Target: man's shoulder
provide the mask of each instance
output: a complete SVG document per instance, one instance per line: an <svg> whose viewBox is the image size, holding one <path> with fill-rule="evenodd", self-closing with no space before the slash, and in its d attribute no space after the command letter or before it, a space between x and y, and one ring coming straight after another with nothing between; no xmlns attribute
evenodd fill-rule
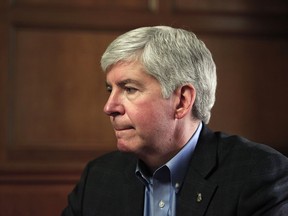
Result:
<svg viewBox="0 0 288 216"><path fill-rule="evenodd" d="M281 167L287 170L288 166L288 158L278 151L270 146L269 145L255 142L241 136L235 135L228 135L221 132L217 132L218 140L218 154L220 160L225 161L230 161L236 163L241 163L242 165L253 166L257 169L257 167L266 167L266 169L272 168L276 168L281 169Z"/></svg>
<svg viewBox="0 0 288 216"><path fill-rule="evenodd" d="M222 150L231 151L235 151L235 149L238 154L240 153L257 154L264 156L262 155L271 155L280 156L286 158L284 155L272 147L266 144L264 144L250 140L244 137L237 135L229 135L225 133L221 132L215 132L215 133L218 138L219 148L222 148Z"/></svg>
<svg viewBox="0 0 288 216"><path fill-rule="evenodd" d="M233 135L223 132L219 131L215 132L211 130L205 125L204 128L199 139L199 145L198 149L200 149L200 154L210 154L210 156L216 154L218 159L223 159L225 158L236 162L243 163L243 161L250 161L257 160L261 159L262 162L266 157L279 159L285 163L288 163L288 158L278 151L272 147L266 144L259 143L238 135Z"/></svg>

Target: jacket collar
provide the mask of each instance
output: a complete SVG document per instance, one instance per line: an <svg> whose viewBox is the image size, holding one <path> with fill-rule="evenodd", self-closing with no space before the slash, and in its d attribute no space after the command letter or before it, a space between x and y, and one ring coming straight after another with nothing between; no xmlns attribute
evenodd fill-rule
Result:
<svg viewBox="0 0 288 216"><path fill-rule="evenodd" d="M180 192L177 197L177 215L186 216L186 215L203 216L208 208L209 203L213 196L217 188L217 185L208 181L207 179L216 167L217 163L217 153L218 143L217 138L212 131L210 131L207 127L203 125L204 126L201 132L198 143L195 150L191 160L189 168L183 185Z"/></svg>
<svg viewBox="0 0 288 216"><path fill-rule="evenodd" d="M130 162L124 171L126 177L126 181L124 185L121 186L125 189L125 196L122 198L125 199L123 203L127 203L126 204L125 206L121 206L122 210L124 210L124 214L122 215L143 215L144 207L144 195L145 187L139 180L135 174L135 170L137 162L138 159L132 155L133 161ZM123 214L118 214L121 215Z"/></svg>

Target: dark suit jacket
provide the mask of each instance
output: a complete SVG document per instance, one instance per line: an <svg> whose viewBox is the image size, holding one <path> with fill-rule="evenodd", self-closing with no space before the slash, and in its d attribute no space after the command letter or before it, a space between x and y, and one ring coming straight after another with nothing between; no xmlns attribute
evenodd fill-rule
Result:
<svg viewBox="0 0 288 216"><path fill-rule="evenodd" d="M228 136L219 132L214 133L204 126L194 153L183 185L177 196L177 216L273 216L288 215L288 159L278 152L266 146L252 142L237 136ZM129 154L117 152L113 152L89 163L76 187L69 196L69 205L63 212L61 216L143 216L144 187L135 175L135 169L137 158Z"/></svg>

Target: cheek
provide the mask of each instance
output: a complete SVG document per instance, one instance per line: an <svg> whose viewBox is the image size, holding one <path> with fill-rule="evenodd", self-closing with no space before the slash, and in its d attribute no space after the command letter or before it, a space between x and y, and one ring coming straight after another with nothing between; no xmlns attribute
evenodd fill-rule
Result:
<svg viewBox="0 0 288 216"><path fill-rule="evenodd" d="M143 105L143 107L139 109L135 112L133 116L130 117L132 118L131 120L135 122L135 124L142 127L151 125L152 121L153 123L153 118L155 121L155 113L149 108L147 108L147 105Z"/></svg>
<svg viewBox="0 0 288 216"><path fill-rule="evenodd" d="M159 104L156 104L157 106L154 104L142 104L138 110L138 112L135 112L134 118L135 122L134 123L140 128L138 129L144 130L149 133L149 132L154 131L154 132L163 130L167 130L167 127L170 127L171 123L172 120L173 122L173 112L171 108L166 104L159 107Z"/></svg>

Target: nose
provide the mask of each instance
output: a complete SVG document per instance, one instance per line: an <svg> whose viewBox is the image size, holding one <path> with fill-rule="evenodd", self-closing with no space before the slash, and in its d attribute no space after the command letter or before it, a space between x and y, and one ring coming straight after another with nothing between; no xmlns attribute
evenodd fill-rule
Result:
<svg viewBox="0 0 288 216"><path fill-rule="evenodd" d="M114 117L118 115L123 115L124 113L124 107L122 103L121 104L121 99L119 95L114 93L111 93L104 107L103 111L109 116L114 116Z"/></svg>

